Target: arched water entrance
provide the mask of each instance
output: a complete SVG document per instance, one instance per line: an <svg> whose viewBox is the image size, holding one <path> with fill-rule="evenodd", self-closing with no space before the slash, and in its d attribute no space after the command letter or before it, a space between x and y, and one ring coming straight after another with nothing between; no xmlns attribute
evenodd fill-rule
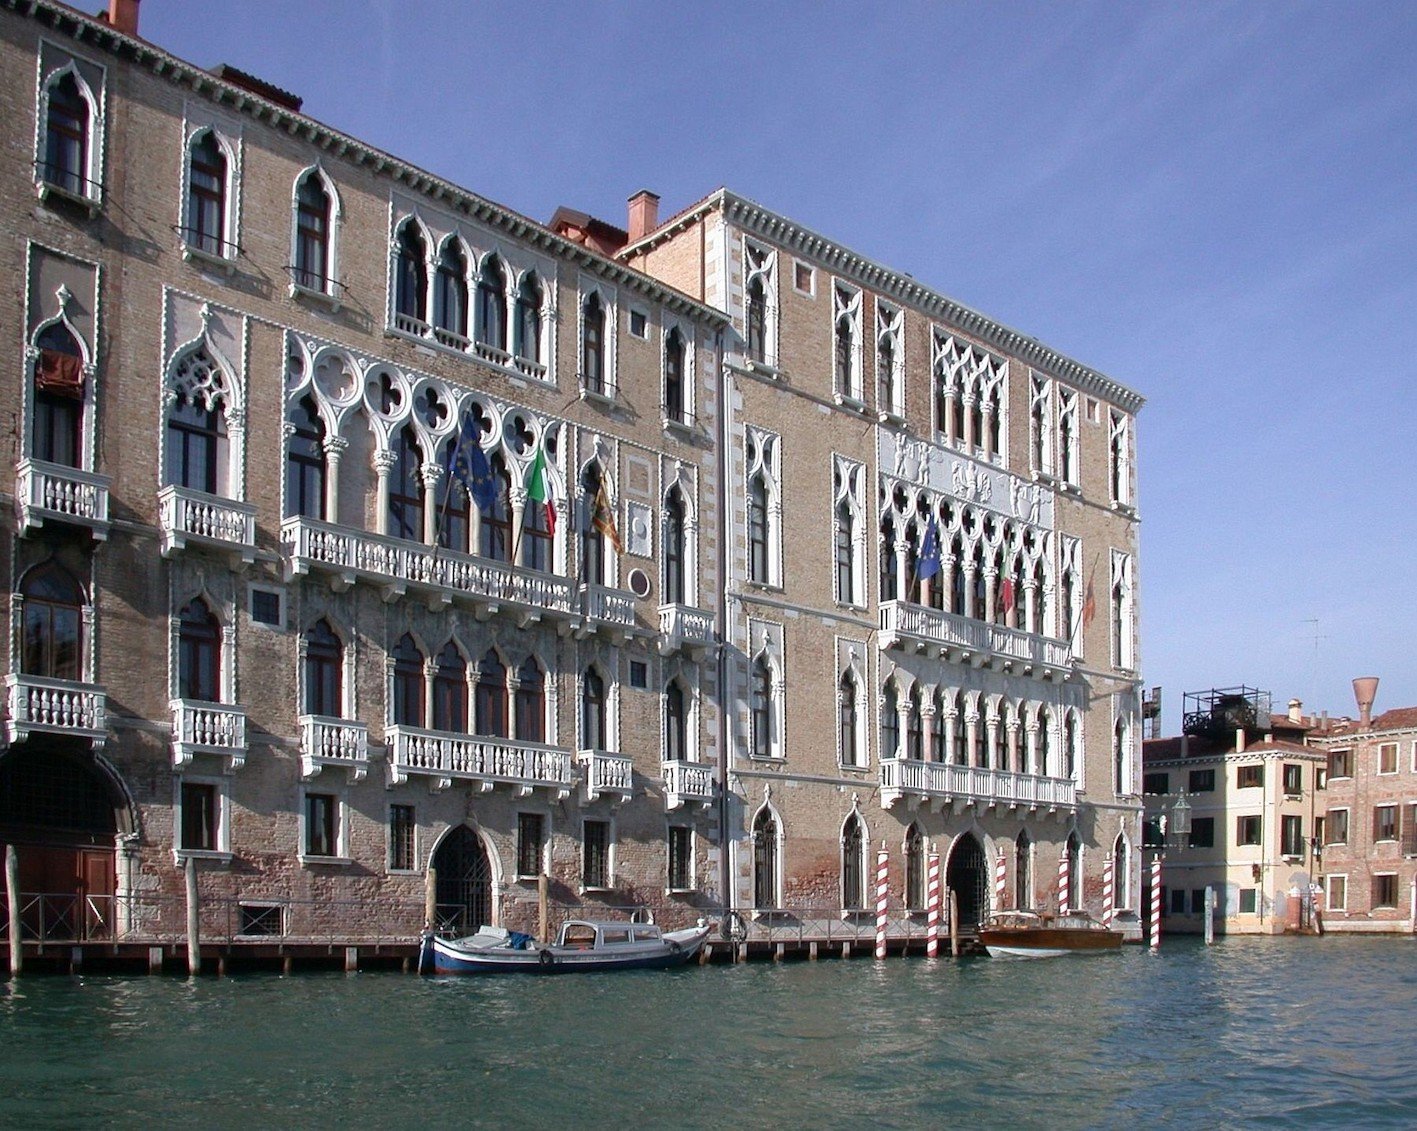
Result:
<svg viewBox="0 0 1417 1131"><path fill-rule="evenodd" d="M108 937L115 921L116 838L119 831L129 831L131 823L126 801L89 750L36 736L0 757L0 847L14 844L19 866L19 887L23 896L22 917L26 934L49 941Z"/></svg>
<svg viewBox="0 0 1417 1131"><path fill-rule="evenodd" d="M957 840L950 853L946 871L946 887L956 896L960 930L972 930L976 928L989 909L989 873L984 850L974 834L967 833Z"/></svg>
<svg viewBox="0 0 1417 1131"><path fill-rule="evenodd" d="M436 929L459 935L473 934L481 925L492 923L492 870L484 845L476 833L465 824L453 829L444 837L434 854L431 863L436 875Z"/></svg>

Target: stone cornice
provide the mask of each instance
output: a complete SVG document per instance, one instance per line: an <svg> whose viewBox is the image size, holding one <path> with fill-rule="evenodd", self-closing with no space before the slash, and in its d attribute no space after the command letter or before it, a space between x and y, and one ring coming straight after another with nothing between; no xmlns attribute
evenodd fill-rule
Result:
<svg viewBox="0 0 1417 1131"><path fill-rule="evenodd" d="M1130 413L1138 412L1145 402L1141 394L1015 330L920 283L913 278L869 259L725 188L719 190L669 220L661 228L619 252L621 258L648 251L713 211L721 211L728 220L746 231L810 257L858 283L963 332L1050 375L1063 380Z"/></svg>
<svg viewBox="0 0 1417 1131"><path fill-rule="evenodd" d="M0 10L9 10L85 44L135 64L168 81L309 143L314 149L367 168L462 213L664 305L675 312L701 320L715 330L728 326L726 314L619 262L558 236L545 226L319 122L219 78L143 40L120 33L107 23L52 0L0 0Z"/></svg>

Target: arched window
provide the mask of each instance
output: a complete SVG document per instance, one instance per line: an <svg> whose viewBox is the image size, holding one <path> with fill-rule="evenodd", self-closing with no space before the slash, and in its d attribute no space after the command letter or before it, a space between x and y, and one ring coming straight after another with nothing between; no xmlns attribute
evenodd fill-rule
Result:
<svg viewBox="0 0 1417 1131"><path fill-rule="evenodd" d="M945 762L949 759L948 734L946 722L945 701L942 695L936 702L933 718L933 760L937 762Z"/></svg>
<svg viewBox="0 0 1417 1131"><path fill-rule="evenodd" d="M305 681L304 714L333 717L343 717L343 644L327 620L321 618L306 632L304 671Z"/></svg>
<svg viewBox="0 0 1417 1131"><path fill-rule="evenodd" d="M963 766L969 764L968 739L968 727L963 710L958 710L955 716L954 737L952 756L955 764Z"/></svg>
<svg viewBox="0 0 1417 1131"><path fill-rule="evenodd" d="M895 526L893 520L888 517L881 524L879 580L880 586L880 597L882 601L896 600L898 596L898 563L896 547Z"/></svg>
<svg viewBox="0 0 1417 1131"><path fill-rule="evenodd" d="M768 492L765 475L760 470L749 479L747 509L749 579L764 583L770 582L768 530Z"/></svg>
<svg viewBox="0 0 1417 1131"><path fill-rule="evenodd" d="M1129 737L1126 719L1118 718L1114 728L1114 791L1119 796L1133 793L1129 757Z"/></svg>
<svg viewBox="0 0 1417 1131"><path fill-rule="evenodd" d="M547 523L547 507L529 499L523 510L520 556L522 565L526 568L542 572L551 572L552 565L553 538Z"/></svg>
<svg viewBox="0 0 1417 1131"><path fill-rule="evenodd" d="M1000 455L1000 449L1002 434L1002 420L1003 410L1000 384L996 382L991 386L988 396L988 404L990 408L988 434L988 451L990 456L997 459Z"/></svg>
<svg viewBox="0 0 1417 1131"><path fill-rule="evenodd" d="M90 106L72 72L65 72L49 87L45 142L45 163L42 171L44 182L74 196L86 198L92 195L88 176L91 123Z"/></svg>
<svg viewBox="0 0 1417 1131"><path fill-rule="evenodd" d="M992 729L992 763L995 768L1001 770L1009 770L1007 742L1007 730L1002 708L995 719Z"/></svg>
<svg viewBox="0 0 1417 1131"><path fill-rule="evenodd" d="M754 277L748 284L746 300L746 350L749 359L760 363L766 363L767 296L765 286L761 278Z"/></svg>
<svg viewBox="0 0 1417 1131"><path fill-rule="evenodd" d="M685 526L685 510L681 494L677 486L670 490L666 502L665 513L664 565L665 583L663 596L666 603L684 603L686 599Z"/></svg>
<svg viewBox="0 0 1417 1131"><path fill-rule="evenodd" d="M504 562L511 562L512 518L510 499L510 477L503 458L499 452L493 456L490 465L494 485L493 506L481 512L479 551L482 557Z"/></svg>
<svg viewBox="0 0 1417 1131"><path fill-rule="evenodd" d="M780 845L778 825L771 811L764 807L755 817L752 830L753 846L753 877L754 909L765 910L776 908L778 901Z"/></svg>
<svg viewBox="0 0 1417 1131"><path fill-rule="evenodd" d="M665 738L664 759L671 761L688 760L688 720L687 697L678 679L670 681L665 691Z"/></svg>
<svg viewBox="0 0 1417 1131"><path fill-rule="evenodd" d="M425 725L425 658L411 635L404 634L391 654L394 662L393 679L393 720L395 724L421 727Z"/></svg>
<svg viewBox="0 0 1417 1131"><path fill-rule="evenodd" d="M836 319L834 333L834 362L838 386L844 396L858 398L857 384L854 372L854 358L855 348L853 323L849 312L843 311Z"/></svg>
<svg viewBox="0 0 1417 1131"><path fill-rule="evenodd" d="M837 506L835 514L835 562L838 600L845 604L859 604L856 588L854 533L854 517L850 506L844 498Z"/></svg>
<svg viewBox="0 0 1417 1131"><path fill-rule="evenodd" d="M1114 901L1114 909L1122 910L1131 908L1130 859L1130 848L1124 836L1119 834L1114 843L1113 849Z"/></svg>
<svg viewBox="0 0 1417 1131"><path fill-rule="evenodd" d="M877 344L877 378L878 382L877 403L878 411L886 413L894 412L896 407L895 384L896 350L893 334L884 333L879 336Z"/></svg>
<svg viewBox="0 0 1417 1131"><path fill-rule="evenodd" d="M1015 890L1015 908L1021 910L1031 910L1033 906L1032 851L1031 842L1027 832L1023 831L1018 835L1015 845L1015 864L1014 868Z"/></svg>
<svg viewBox="0 0 1417 1131"><path fill-rule="evenodd" d="M405 223L399 231L395 269L395 323L398 329L421 334L427 323L427 256L425 242L416 224L410 221Z"/></svg>
<svg viewBox="0 0 1417 1131"><path fill-rule="evenodd" d="M672 422L687 422L684 375L685 365L685 345L679 329L675 326L665 338L664 357L664 395L665 417Z"/></svg>
<svg viewBox="0 0 1417 1131"><path fill-rule="evenodd" d="M1080 732L1076 712L1070 711L1065 715L1064 750L1064 777L1075 780L1080 752Z"/></svg>
<svg viewBox="0 0 1417 1131"><path fill-rule="evenodd" d="M413 427L406 424L396 435L394 443L395 462L390 472L388 534L393 537L422 542L424 535L424 498L421 474L422 454Z"/></svg>
<svg viewBox="0 0 1417 1131"><path fill-rule="evenodd" d="M183 699L213 702L221 701L220 667L221 651L221 628L215 616L204 600L196 599L186 605L179 614L178 666L178 697Z"/></svg>
<svg viewBox="0 0 1417 1131"><path fill-rule="evenodd" d="M466 264L461 248L455 239L449 239L444 245L438 261L435 277L434 302L434 323L438 338L446 345L462 348L467 343L467 298Z"/></svg>
<svg viewBox="0 0 1417 1131"><path fill-rule="evenodd" d="M900 738L899 705L898 692L893 682L887 682L883 695L883 705L881 711L881 743L880 758L885 759L897 759L900 755Z"/></svg>
<svg viewBox="0 0 1417 1131"><path fill-rule="evenodd" d="M225 224L228 163L215 134L209 129L195 137L190 151L188 177L188 193L184 237L189 246L213 256L226 256Z"/></svg>
<svg viewBox="0 0 1417 1131"><path fill-rule="evenodd" d="M544 674L534 658L529 657L518 670L515 698L515 736L519 740L537 743L544 743L546 738L545 713L545 683Z"/></svg>
<svg viewBox="0 0 1417 1131"><path fill-rule="evenodd" d="M961 539L956 535L951 544L951 560L954 564L951 569L951 588L950 611L956 615L966 615L966 602L967 572L964 568Z"/></svg>
<svg viewBox="0 0 1417 1131"><path fill-rule="evenodd" d="M603 584L605 577L605 537L594 521L603 487L603 479L599 464L590 463L582 474L583 514L581 541L581 579L588 584Z"/></svg>
<svg viewBox="0 0 1417 1131"><path fill-rule="evenodd" d="M856 679L850 670L843 672L838 689L839 738L841 760L844 765L853 766L860 764L859 751L859 730L858 691Z"/></svg>
<svg viewBox="0 0 1417 1131"><path fill-rule="evenodd" d="M484 263L477 282L477 334L479 343L500 351L505 349L506 337L506 284L505 275L499 259L494 255L489 255Z"/></svg>
<svg viewBox="0 0 1417 1131"><path fill-rule="evenodd" d="M307 396L299 401L291 410L289 419L291 428L287 451L285 511L287 515L299 515L316 519L325 519L325 478L326 470L324 446L325 429L313 399Z"/></svg>
<svg viewBox="0 0 1417 1131"><path fill-rule="evenodd" d="M925 839L918 823L913 822L906 831L905 842L905 901L907 909L919 910L926 908L926 860Z"/></svg>
<svg viewBox="0 0 1417 1131"><path fill-rule="evenodd" d="M1040 775L1048 774L1052 758L1051 743L1054 724L1052 713L1045 708L1039 710L1037 735L1036 758L1034 766L1030 768L1030 772Z"/></svg>
<svg viewBox="0 0 1417 1131"><path fill-rule="evenodd" d="M915 687L909 692L907 703L906 756L910 761L924 761L924 737L922 708L919 689Z"/></svg>
<svg viewBox="0 0 1417 1131"><path fill-rule="evenodd" d="M754 661L750 675L750 703L751 749L753 756L764 758L772 756L774 748L773 735L773 703L772 674L766 659L760 655Z"/></svg>
<svg viewBox="0 0 1417 1131"><path fill-rule="evenodd" d="M227 434L224 407L219 397L207 401L187 391L178 391L168 414L166 437L166 481L179 486L216 495L220 487L220 457L224 450Z"/></svg>
<svg viewBox="0 0 1417 1131"><path fill-rule="evenodd" d="M467 489L460 475L453 470L456 465L460 472L469 458L465 451L459 456L455 465L453 454L458 448L458 440L455 435L446 442L442 465L447 471L436 513L436 529L438 545L461 552L469 549L471 505Z"/></svg>
<svg viewBox="0 0 1417 1131"><path fill-rule="evenodd" d="M536 364L541 363L541 310L543 299L542 288L535 274L530 272L522 280L516 295L515 305L514 350L518 358Z"/></svg>
<svg viewBox="0 0 1417 1131"><path fill-rule="evenodd" d="M82 588L72 574L55 562L49 562L29 571L21 587L23 599L23 642L19 665L23 673L47 678L77 681L82 680L83 662L83 610L85 602Z"/></svg>
<svg viewBox="0 0 1417 1131"><path fill-rule="evenodd" d="M606 685L598 671L592 667L585 670L582 683L581 714L581 737L584 749L605 750L608 746L607 708Z"/></svg>
<svg viewBox="0 0 1417 1131"><path fill-rule="evenodd" d="M79 468L82 457L81 433L83 412L82 352L78 341L63 325L53 324L40 333L35 342L40 354L35 366L34 395L34 417L32 431L32 454L34 458L67 467Z"/></svg>
<svg viewBox="0 0 1417 1131"><path fill-rule="evenodd" d="M507 704L507 670L494 650L489 649L482 659L479 668L475 699L475 734L505 738L508 734Z"/></svg>
<svg viewBox="0 0 1417 1131"><path fill-rule="evenodd" d="M584 388L591 392L602 394L606 392L605 353L605 311L598 294L593 292L585 300L582 307L581 368L581 381Z"/></svg>
<svg viewBox="0 0 1417 1131"><path fill-rule="evenodd" d="M866 842L860 818L853 814L847 821L843 829L842 838L842 908L848 911L864 910L866 905Z"/></svg>
<svg viewBox="0 0 1417 1131"><path fill-rule="evenodd" d="M971 610L970 615L976 619L983 620L988 619L987 600L987 579L985 573L982 544L977 544L973 556L973 575L972 582L973 586Z"/></svg>
<svg viewBox="0 0 1417 1131"><path fill-rule="evenodd" d="M331 289L331 232L332 202L316 170L309 170L298 184L296 195L296 224L292 271L295 285L311 291L328 295Z"/></svg>
<svg viewBox="0 0 1417 1131"><path fill-rule="evenodd" d="M467 668L465 659L454 641L449 640L438 655L433 676L432 729L454 733L467 733L468 705Z"/></svg>

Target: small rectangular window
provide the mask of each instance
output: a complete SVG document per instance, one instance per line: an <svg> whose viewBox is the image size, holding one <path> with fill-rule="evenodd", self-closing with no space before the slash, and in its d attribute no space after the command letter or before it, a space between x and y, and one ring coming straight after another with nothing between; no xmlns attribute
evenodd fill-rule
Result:
<svg viewBox="0 0 1417 1131"><path fill-rule="evenodd" d="M1187 894L1185 889L1172 889L1170 893L1170 910L1172 915L1182 915L1186 913L1186 904Z"/></svg>
<svg viewBox="0 0 1417 1131"><path fill-rule="evenodd" d="M1302 831L1302 816L1292 814L1281 816L1281 854L1287 857L1302 857L1304 853L1304 839Z"/></svg>
<svg viewBox="0 0 1417 1131"><path fill-rule="evenodd" d="M1215 769L1211 769L1191 770L1189 774L1188 783L1189 792L1194 793L1215 791Z"/></svg>
<svg viewBox="0 0 1417 1131"><path fill-rule="evenodd" d="M333 794L309 793L305 799L305 838L304 853L309 856L334 857L338 855L338 800Z"/></svg>
<svg viewBox="0 0 1417 1131"><path fill-rule="evenodd" d="M691 861L692 831L688 826L670 826L668 832L668 888L673 891L686 891L693 889Z"/></svg>
<svg viewBox="0 0 1417 1131"><path fill-rule="evenodd" d="M542 814L518 813L517 870L519 878L532 878L540 875L542 868L542 858L544 842L544 818Z"/></svg>
<svg viewBox="0 0 1417 1131"><path fill-rule="evenodd" d="M609 855L610 851L610 826L608 821L586 820L583 826L583 887L590 889L607 889L610 885Z"/></svg>
<svg viewBox="0 0 1417 1131"><path fill-rule="evenodd" d="M1210 848L1214 846L1214 818L1208 817L1192 818L1188 846L1195 848Z"/></svg>
<svg viewBox="0 0 1417 1131"><path fill-rule="evenodd" d="M1238 846L1258 846L1261 842L1261 817L1257 815L1241 815L1237 817L1236 841Z"/></svg>
<svg viewBox="0 0 1417 1131"><path fill-rule="evenodd" d="M812 266L801 261L794 261L794 287L798 292L811 296L815 294L815 274Z"/></svg>
<svg viewBox="0 0 1417 1131"><path fill-rule="evenodd" d="M1147 794L1169 794L1169 774L1162 772L1151 772L1143 775L1143 792Z"/></svg>
<svg viewBox="0 0 1417 1131"><path fill-rule="evenodd" d="M1396 874L1381 874L1373 876L1372 899L1372 910L1395 908L1397 904L1398 878Z"/></svg>
<svg viewBox="0 0 1417 1131"><path fill-rule="evenodd" d="M393 871L410 871L416 869L415 840L416 819L414 806L402 804L392 804L389 810L389 868Z"/></svg>
<svg viewBox="0 0 1417 1131"><path fill-rule="evenodd" d="M643 690L648 689L648 666L645 662L631 660L629 664L629 683L632 689Z"/></svg>
<svg viewBox="0 0 1417 1131"><path fill-rule="evenodd" d="M1237 771L1237 788L1253 788L1262 787L1264 783L1264 765L1258 765L1240 766Z"/></svg>
<svg viewBox="0 0 1417 1131"><path fill-rule="evenodd" d="M1327 904L1327 911L1346 911L1346 876L1339 876L1331 875L1326 878Z"/></svg>
<svg viewBox="0 0 1417 1131"><path fill-rule="evenodd" d="M1328 775L1330 779L1351 777L1351 750L1344 749L1330 751Z"/></svg>
<svg viewBox="0 0 1417 1131"><path fill-rule="evenodd" d="M215 851L218 847L218 824L219 814L217 789L215 785L203 783L183 782L181 786L181 814L179 847L184 850Z"/></svg>
<svg viewBox="0 0 1417 1131"><path fill-rule="evenodd" d="M1257 907L1257 890L1253 888L1242 888L1239 892L1239 913L1244 914L1255 914Z"/></svg>
<svg viewBox="0 0 1417 1131"><path fill-rule="evenodd" d="M1373 837L1375 841L1391 841L1397 839L1397 805L1380 805L1374 807L1373 830Z"/></svg>
<svg viewBox="0 0 1417 1131"><path fill-rule="evenodd" d="M1190 889L1190 913L1193 915L1203 915L1205 908L1205 888Z"/></svg>
<svg viewBox="0 0 1417 1131"><path fill-rule="evenodd" d="M284 934L283 923L283 907L278 904L243 903L239 905L239 934L245 936L279 936Z"/></svg>
<svg viewBox="0 0 1417 1131"><path fill-rule="evenodd" d="M1398 766L1398 745L1394 743L1381 744L1378 753L1378 774L1396 774Z"/></svg>
<svg viewBox="0 0 1417 1131"><path fill-rule="evenodd" d="M1302 783L1303 777L1303 766L1296 764L1283 764L1283 787L1285 795L1294 796L1301 796L1303 789Z"/></svg>
<svg viewBox="0 0 1417 1131"><path fill-rule="evenodd" d="M1348 823L1349 813L1347 809L1328 810L1326 818L1327 839L1325 843L1329 845L1340 845L1348 843Z"/></svg>
<svg viewBox="0 0 1417 1131"><path fill-rule="evenodd" d="M640 310L632 308L629 313L629 331L632 336L641 339L647 339L649 334L647 314Z"/></svg>
<svg viewBox="0 0 1417 1131"><path fill-rule="evenodd" d="M274 628L284 628L283 608L283 590L261 587L252 585L249 591L250 616L254 622Z"/></svg>

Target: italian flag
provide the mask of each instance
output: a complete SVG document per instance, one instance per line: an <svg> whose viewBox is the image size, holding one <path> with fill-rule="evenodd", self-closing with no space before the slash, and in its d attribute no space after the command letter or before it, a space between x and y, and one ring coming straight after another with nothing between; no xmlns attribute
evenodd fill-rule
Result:
<svg viewBox="0 0 1417 1131"><path fill-rule="evenodd" d="M554 538L557 516L551 490L548 468L543 445L538 447L534 461L528 473L526 484L528 499L544 505L547 533Z"/></svg>

